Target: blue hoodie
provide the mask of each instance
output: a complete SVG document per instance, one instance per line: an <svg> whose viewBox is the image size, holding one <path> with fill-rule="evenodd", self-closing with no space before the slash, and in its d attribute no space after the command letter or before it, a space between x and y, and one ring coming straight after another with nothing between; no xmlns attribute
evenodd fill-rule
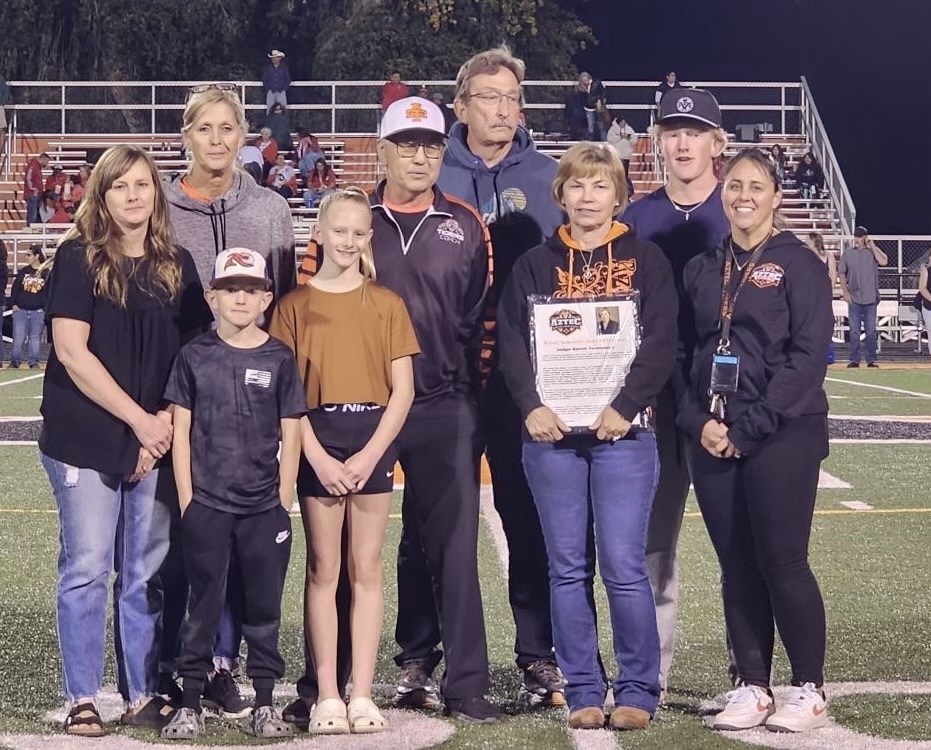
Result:
<svg viewBox="0 0 931 750"><path fill-rule="evenodd" d="M500 288L509 274L514 262L526 251L541 244L554 234L563 221L563 213L551 195L558 162L551 157L537 152L528 130L518 126L510 153L494 167L487 167L481 158L471 152L466 142L467 126L458 121L450 129L447 148L437 185L441 191L458 198L475 207L489 227L495 255L494 288Z"/></svg>

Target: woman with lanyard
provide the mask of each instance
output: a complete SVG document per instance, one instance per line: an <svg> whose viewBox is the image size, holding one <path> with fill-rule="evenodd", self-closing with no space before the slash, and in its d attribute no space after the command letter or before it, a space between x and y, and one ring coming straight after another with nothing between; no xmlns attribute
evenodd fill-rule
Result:
<svg viewBox="0 0 931 750"><path fill-rule="evenodd" d="M632 424L655 404L656 395L673 370L676 348L676 293L669 263L656 245L638 239L625 225L612 220L627 202L624 170L616 151L608 144L581 143L571 147L560 160L552 193L570 220L549 240L519 257L503 289L497 316L501 373L525 422L522 461L539 515L548 554L554 643L557 662L567 680L566 692L570 728L593 729L605 727L604 702L608 685L599 652L593 592L596 552L610 607L617 675L613 683L615 709L607 723L613 729L647 729L659 701L659 646L654 602L647 575L645 556L647 525L658 479L659 463L654 432ZM571 434L561 419L540 399L531 362L528 295L544 295L569 299L606 297L638 291L642 340L621 390L584 434Z"/></svg>
<svg viewBox="0 0 931 750"><path fill-rule="evenodd" d="M73 735L100 736L106 732L95 701L103 682L110 572L116 569L113 598L117 683L127 707L121 723L157 729L167 723L171 710L157 692L162 590L159 572L169 548L170 504L177 504L172 491L161 481L159 461L172 444L172 415L161 399L170 369L184 337L205 331L212 319L190 254L172 244L166 203L154 163L140 148L123 145L106 150L93 171L73 228L61 239L47 283L46 314L51 323L52 347L43 389L40 453L57 504L61 547L58 560L57 617L64 694L70 705L64 731Z"/></svg>
<svg viewBox="0 0 931 750"><path fill-rule="evenodd" d="M731 228L731 235L722 246L695 258L685 267L684 284L696 323L697 339L689 385L678 419L689 435L693 481L700 508L721 566L725 619L740 682L713 723L714 729L735 730L764 725L774 731L807 731L827 722L824 692L825 620L823 599L808 561L808 549L820 464L828 454L827 401L822 385L833 323L828 278L821 263L792 233L775 229L774 218L783 194L774 163L758 150L749 149L733 159L726 168L722 199ZM777 711L769 684L774 643L774 620L792 665L792 683L785 702Z"/></svg>
<svg viewBox="0 0 931 750"><path fill-rule="evenodd" d="M197 85L192 88L182 117L182 132L190 165L186 174L173 178L165 186L170 212L171 227L176 242L190 251L204 286L209 286L217 254L230 247L247 247L264 256L275 302L296 285L294 230L287 201L277 193L260 186L238 166L237 156L247 133L244 109L234 84ZM240 695L232 675L238 666L240 635L239 618L229 610L224 615L215 656L217 671L208 681L204 699L227 717L243 717L250 709ZM175 581L174 585L166 584L165 640L161 689L175 698L181 692L170 679L171 665L178 652L178 632L183 618L187 592L180 552L174 529L167 579ZM270 319L273 306L265 314L266 324Z"/></svg>

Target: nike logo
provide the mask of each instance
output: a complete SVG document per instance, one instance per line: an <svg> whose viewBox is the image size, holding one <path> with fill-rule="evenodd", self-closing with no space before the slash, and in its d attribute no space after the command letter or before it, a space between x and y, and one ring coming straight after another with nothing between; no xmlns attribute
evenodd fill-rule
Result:
<svg viewBox="0 0 931 750"><path fill-rule="evenodd" d="M823 715L826 711L826 705L819 707L817 707L817 706L813 708L813 713L815 716L819 716Z"/></svg>
<svg viewBox="0 0 931 750"><path fill-rule="evenodd" d="M770 705L768 702L764 702L760 699L758 699L757 706L757 711L761 713L765 713L769 711Z"/></svg>
<svg viewBox="0 0 931 750"><path fill-rule="evenodd" d="M388 471L386 475L387 478L392 478L394 474L393 469L392 471Z"/></svg>
<svg viewBox="0 0 931 750"><path fill-rule="evenodd" d="M290 531L286 530L278 533L275 540L276 544L280 544L287 540L290 535Z"/></svg>

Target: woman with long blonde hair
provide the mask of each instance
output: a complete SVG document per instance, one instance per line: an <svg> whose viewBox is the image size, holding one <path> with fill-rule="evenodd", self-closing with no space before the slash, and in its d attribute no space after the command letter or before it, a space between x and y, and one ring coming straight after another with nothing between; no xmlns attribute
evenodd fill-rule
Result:
<svg viewBox="0 0 931 750"><path fill-rule="evenodd" d="M167 552L171 496L163 496L159 462L171 445L172 419L161 398L170 368L185 336L202 330L211 319L191 255L173 244L168 221L168 208L156 168L150 157L138 147L122 145L106 150L92 173L72 229L61 239L47 283L46 317L51 322L52 346L43 387L42 413L44 420L38 448L58 507L61 543L58 563L57 614L64 694L69 705L64 731L74 735L101 736L106 732L95 702L103 680L109 576L114 571L114 634L118 686L127 707L121 723L159 729L168 719L171 710L157 692L161 589L158 572Z"/></svg>
<svg viewBox="0 0 931 750"><path fill-rule="evenodd" d="M297 485L307 544L307 573L305 587L305 627L314 662L319 694L308 720L310 732L325 734L369 733L383 730L387 724L370 698L383 616L382 552L398 451L394 444L414 398L412 357L420 351L407 309L399 296L374 282L375 271L371 248L372 214L367 194L355 187L330 193L322 202L314 238L322 250L322 264L317 274L305 285L285 296L274 313L270 332L295 351L311 412L302 422L303 455ZM343 523L348 526L347 560L351 591L352 692L347 711L337 678L337 583L340 576Z"/></svg>

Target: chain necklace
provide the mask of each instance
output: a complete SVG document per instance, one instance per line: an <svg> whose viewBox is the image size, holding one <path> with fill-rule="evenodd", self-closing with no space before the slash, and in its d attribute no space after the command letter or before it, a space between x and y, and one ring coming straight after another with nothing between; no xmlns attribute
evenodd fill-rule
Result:
<svg viewBox="0 0 931 750"><path fill-rule="evenodd" d="M714 191L701 201L699 203L692 205L688 208L684 208L673 200L669 195L667 190L666 194L667 198L675 210L680 213L684 213L687 223L690 219L690 214L697 210L707 202L714 193Z"/></svg>
<svg viewBox="0 0 931 750"><path fill-rule="evenodd" d="M742 265L739 261L738 261L732 237L728 238L729 249L734 263L739 273L743 271L755 251L769 241L777 232L774 226L764 240L746 251L747 258Z"/></svg>
<svg viewBox="0 0 931 750"><path fill-rule="evenodd" d="M583 264L582 280L586 283L590 283L594 277L594 272L591 268L591 265L593 257L594 249L587 251L579 249ZM588 259L586 262L585 255L588 251Z"/></svg>

